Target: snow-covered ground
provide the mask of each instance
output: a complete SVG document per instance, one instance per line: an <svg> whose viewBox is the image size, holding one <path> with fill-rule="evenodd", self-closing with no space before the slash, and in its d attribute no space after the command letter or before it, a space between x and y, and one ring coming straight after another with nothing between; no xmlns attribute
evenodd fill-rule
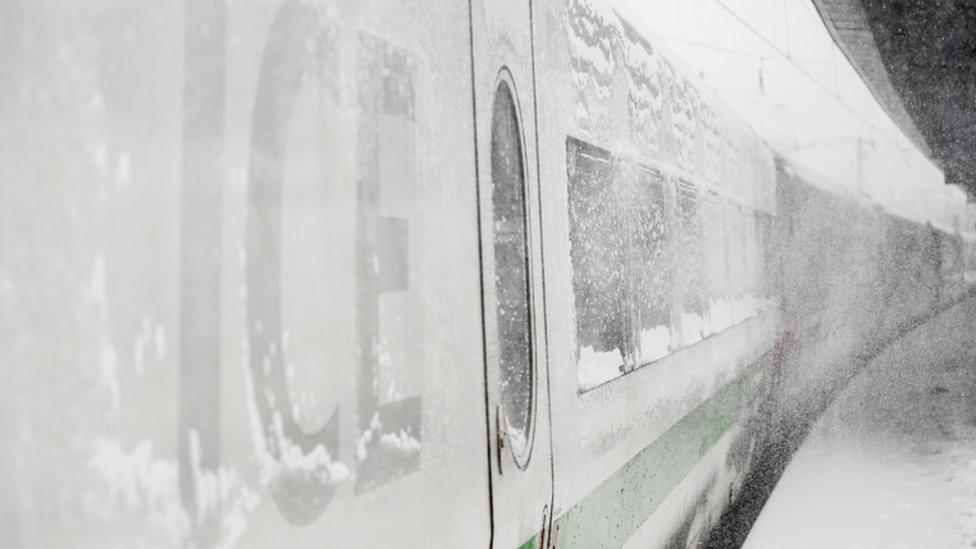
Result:
<svg viewBox="0 0 976 549"><path fill-rule="evenodd" d="M787 469L746 541L746 549L819 548L913 548L976 547L976 353L971 345L948 345L924 336L916 342L908 342L895 352L886 352L851 383L821 418ZM949 325L957 329L973 328L969 321Z"/></svg>

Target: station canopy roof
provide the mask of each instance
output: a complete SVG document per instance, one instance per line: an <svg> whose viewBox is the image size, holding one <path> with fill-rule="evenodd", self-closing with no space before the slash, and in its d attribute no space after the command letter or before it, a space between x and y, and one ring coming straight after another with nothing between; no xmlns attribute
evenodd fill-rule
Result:
<svg viewBox="0 0 976 549"><path fill-rule="evenodd" d="M968 0L812 0L833 38L890 116L919 148L943 169L946 183L959 185L967 190L970 200L976 199L976 2Z"/></svg>

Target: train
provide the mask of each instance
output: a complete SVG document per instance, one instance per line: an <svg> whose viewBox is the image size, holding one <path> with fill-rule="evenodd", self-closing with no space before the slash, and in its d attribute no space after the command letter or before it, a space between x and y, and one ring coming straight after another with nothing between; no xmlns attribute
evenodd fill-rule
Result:
<svg viewBox="0 0 976 549"><path fill-rule="evenodd" d="M776 441L809 423L872 351L972 294L976 261L974 235L898 217L854 193L838 191L775 152L652 35L603 0L392 1L266 0L261 2L113 0L14 0L0 6L11 31L0 39L13 60L0 66L0 133L7 162L0 164L0 349L6 381L0 391L0 530L8 547L638 547L707 545Z"/></svg>

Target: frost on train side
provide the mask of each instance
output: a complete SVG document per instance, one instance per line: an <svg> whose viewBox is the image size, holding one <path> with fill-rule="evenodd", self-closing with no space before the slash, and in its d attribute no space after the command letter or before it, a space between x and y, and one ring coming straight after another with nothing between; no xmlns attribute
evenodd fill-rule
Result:
<svg viewBox="0 0 976 549"><path fill-rule="evenodd" d="M617 16L606 4L581 1L567 2L567 28L571 53L572 77L575 90L575 113L578 124L582 130L593 133L606 132L613 125L611 115L608 111L612 94L613 79L617 68L614 50L619 39L616 35L620 30L613 24Z"/></svg>
<svg viewBox="0 0 976 549"><path fill-rule="evenodd" d="M670 179L656 170L613 155L606 150L570 137L567 141L571 259L573 274L579 390L586 391L755 316L771 303L767 279L768 223L765 214L712 191L703 191L689 182Z"/></svg>
<svg viewBox="0 0 976 549"><path fill-rule="evenodd" d="M588 383L599 384L633 368L635 350L630 325L629 303L626 273L622 268L627 259L626 217L619 214L627 205L617 185L611 156L603 151L570 139L567 143L567 154L570 161L567 169L570 182L570 237L572 244L573 286L576 303L576 332L578 349L587 351L581 357L580 375L586 377Z"/></svg>
<svg viewBox="0 0 976 549"><path fill-rule="evenodd" d="M586 390L669 354L672 349L671 324L672 292L670 234L666 221L667 193L664 180L658 172L614 158L607 152L577 140L568 139L567 152L570 163L567 168L570 185L570 231L574 294L576 299L576 334L579 351L579 375L581 389Z"/></svg>
<svg viewBox="0 0 976 549"><path fill-rule="evenodd" d="M574 120L578 137L606 146L621 147L645 161L704 185L722 187L757 207L772 209L774 184L772 157L748 126L701 88L685 68L668 57L662 46L643 31L622 18L604 0L566 0L564 14L568 47L569 73L574 92Z"/></svg>
<svg viewBox="0 0 976 549"><path fill-rule="evenodd" d="M426 211L418 199L420 182L417 177L416 62L410 53L365 32L352 32L350 50L337 49L321 25L307 23L316 16L312 6L285 4L272 26L259 75L254 111L246 220L245 273L246 378L253 447L260 461L259 484L269 492L278 512L291 523L305 526L321 516L339 493L370 491L419 469L421 454L425 340L421 278L416 273L426 253L418 238ZM332 76L320 72L321 58L352 53L336 63L350 63L351 88L329 85ZM343 113L355 131L351 138L334 129L334 113Z"/></svg>
<svg viewBox="0 0 976 549"><path fill-rule="evenodd" d="M772 158L748 127L700 89L684 69L669 59L661 47L599 0L566 0L564 13L570 78L574 89L575 115L566 146L570 233L578 362L578 389L583 392L749 319L770 304L765 260L769 245L768 218L774 206L775 183Z"/></svg>
<svg viewBox="0 0 976 549"><path fill-rule="evenodd" d="M66 0L3 2L0 7L4 30L0 39L0 140L5 155L0 169L0 310L0 357L5 377L0 392L0 529L4 547L170 547L186 545L196 527L215 518L214 547L233 544L254 501L236 470L195 461L191 477L180 483L179 451L194 444L178 435L180 308L178 300L181 172L178 160L182 125L182 50L179 45L184 14L179 4L163 2L86 2Z"/></svg>

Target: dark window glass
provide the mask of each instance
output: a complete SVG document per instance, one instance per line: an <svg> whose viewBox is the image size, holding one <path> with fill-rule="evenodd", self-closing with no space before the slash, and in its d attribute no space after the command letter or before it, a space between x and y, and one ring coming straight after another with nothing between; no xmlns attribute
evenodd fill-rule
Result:
<svg viewBox="0 0 976 549"><path fill-rule="evenodd" d="M672 273L668 242L669 232L666 217L666 200L665 181L658 172L640 166L636 172L636 222L634 243L636 256L636 266L637 305L639 333L639 362L644 364L666 356L672 349L671 333Z"/></svg>
<svg viewBox="0 0 976 549"><path fill-rule="evenodd" d="M772 257L773 248L772 235L772 215L765 213L757 212L755 218L757 244L760 250L761 261L760 282L760 290L759 295L765 298L770 298L775 295L776 278L777 272Z"/></svg>
<svg viewBox="0 0 976 549"><path fill-rule="evenodd" d="M579 356L578 384L581 392L593 388L645 364L664 357L673 350L671 313L672 309L672 259L669 245L670 233L667 218L668 196L665 179L655 170L611 156L607 151L573 138L567 138L567 171L569 187L569 210L577 341Z"/></svg>
<svg viewBox="0 0 976 549"><path fill-rule="evenodd" d="M656 169L616 156L601 148L568 136L566 141L570 251L573 273L574 310L578 359L578 391L585 392L749 318L759 311L766 249L760 247L768 238L770 217L753 220L753 212L683 180L668 180Z"/></svg>
<svg viewBox="0 0 976 549"><path fill-rule="evenodd" d="M567 171L569 187L569 214L577 345L579 353L579 388L584 391L617 377L626 371L634 345L628 294L629 278L626 274L628 259L629 223L622 194L618 188L618 173L609 152L572 138L567 138Z"/></svg>
<svg viewBox="0 0 976 549"><path fill-rule="evenodd" d="M680 282L679 288L681 323L681 341L683 345L690 345L702 339L705 328L704 317L706 310L704 299L702 274L703 270L701 219L698 212L701 199L699 191L689 183L680 180L677 185L678 197L677 204L678 208L677 247L677 277Z"/></svg>
<svg viewBox="0 0 976 549"><path fill-rule="evenodd" d="M524 466L530 454L532 429L533 377L531 319L529 300L529 283L524 158L516 105L509 85L502 81L496 90L492 123L491 160L496 309L502 406L510 446L517 463Z"/></svg>

